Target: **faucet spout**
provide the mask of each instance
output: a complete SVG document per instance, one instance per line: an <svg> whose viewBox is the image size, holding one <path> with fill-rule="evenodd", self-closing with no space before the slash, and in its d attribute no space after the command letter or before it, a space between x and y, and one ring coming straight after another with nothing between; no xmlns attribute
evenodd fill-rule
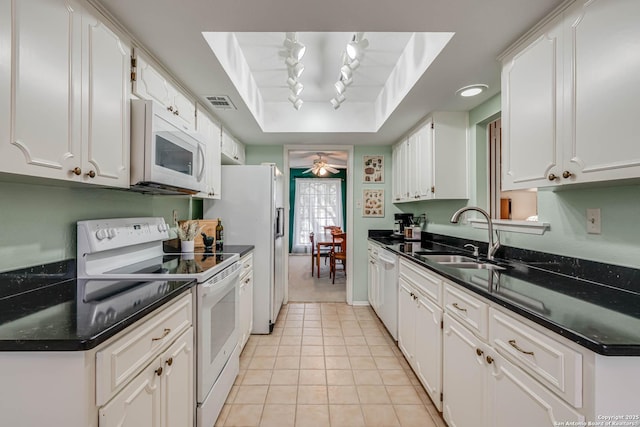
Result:
<svg viewBox="0 0 640 427"><path fill-rule="evenodd" d="M455 212L452 216L450 220L451 223L458 223L460 217L464 212L469 211L476 211L483 215L486 218L488 226L488 242L487 259L492 260L494 259L494 255L500 246L499 235L496 236L494 241L494 236L493 223L491 218L489 214L484 210L478 207L472 206L468 206L460 209Z"/></svg>

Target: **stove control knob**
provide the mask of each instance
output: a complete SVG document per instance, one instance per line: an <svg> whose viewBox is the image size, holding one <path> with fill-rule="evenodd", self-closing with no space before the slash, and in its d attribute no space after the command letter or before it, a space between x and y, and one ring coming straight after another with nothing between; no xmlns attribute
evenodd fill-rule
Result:
<svg viewBox="0 0 640 427"><path fill-rule="evenodd" d="M106 229L101 229L96 232L96 237L98 240L102 240L108 237L108 233Z"/></svg>
<svg viewBox="0 0 640 427"><path fill-rule="evenodd" d="M112 228L108 229L108 236L110 239L116 237L117 233L117 230L115 228Z"/></svg>
<svg viewBox="0 0 640 427"><path fill-rule="evenodd" d="M167 231L167 225L165 223L161 223L157 225L159 226L157 227L159 232L163 232Z"/></svg>

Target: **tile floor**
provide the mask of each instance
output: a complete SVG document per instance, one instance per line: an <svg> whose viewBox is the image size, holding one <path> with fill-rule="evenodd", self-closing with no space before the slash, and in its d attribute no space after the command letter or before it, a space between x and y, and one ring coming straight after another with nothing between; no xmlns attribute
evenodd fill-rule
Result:
<svg viewBox="0 0 640 427"><path fill-rule="evenodd" d="M444 427L445 424L389 334L370 307L354 307L341 303L294 303L283 306L272 335L252 335L240 356L240 372L215 426L309 427L313 426L350 427L365 426Z"/></svg>

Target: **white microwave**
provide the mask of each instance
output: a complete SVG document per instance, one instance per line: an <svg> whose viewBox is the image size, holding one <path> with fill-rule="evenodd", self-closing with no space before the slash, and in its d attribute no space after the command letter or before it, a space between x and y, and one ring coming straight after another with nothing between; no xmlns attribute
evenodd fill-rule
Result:
<svg viewBox="0 0 640 427"><path fill-rule="evenodd" d="M131 189L138 191L156 194L193 194L206 190L206 164L205 160L206 146L203 137L198 133L186 130L177 117L162 105L154 101L140 100L131 100Z"/></svg>

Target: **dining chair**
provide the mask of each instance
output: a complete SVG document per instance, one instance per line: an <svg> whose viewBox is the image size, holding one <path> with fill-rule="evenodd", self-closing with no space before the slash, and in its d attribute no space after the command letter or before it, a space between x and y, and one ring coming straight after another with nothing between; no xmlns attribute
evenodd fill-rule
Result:
<svg viewBox="0 0 640 427"><path fill-rule="evenodd" d="M342 232L343 233L333 233L333 244L331 248L330 257L330 275L332 278L332 284L335 284L336 269L338 260L342 264L342 268L346 278L346 233Z"/></svg>
<svg viewBox="0 0 640 427"><path fill-rule="evenodd" d="M311 247L311 258L312 272L311 276L313 277L316 264L316 252L317 250L315 242L315 237L313 232L310 232L309 236ZM324 258L326 264L327 259L330 254L330 247L320 247L320 256ZM319 264L317 268L319 269ZM319 270L318 272L319 275Z"/></svg>

